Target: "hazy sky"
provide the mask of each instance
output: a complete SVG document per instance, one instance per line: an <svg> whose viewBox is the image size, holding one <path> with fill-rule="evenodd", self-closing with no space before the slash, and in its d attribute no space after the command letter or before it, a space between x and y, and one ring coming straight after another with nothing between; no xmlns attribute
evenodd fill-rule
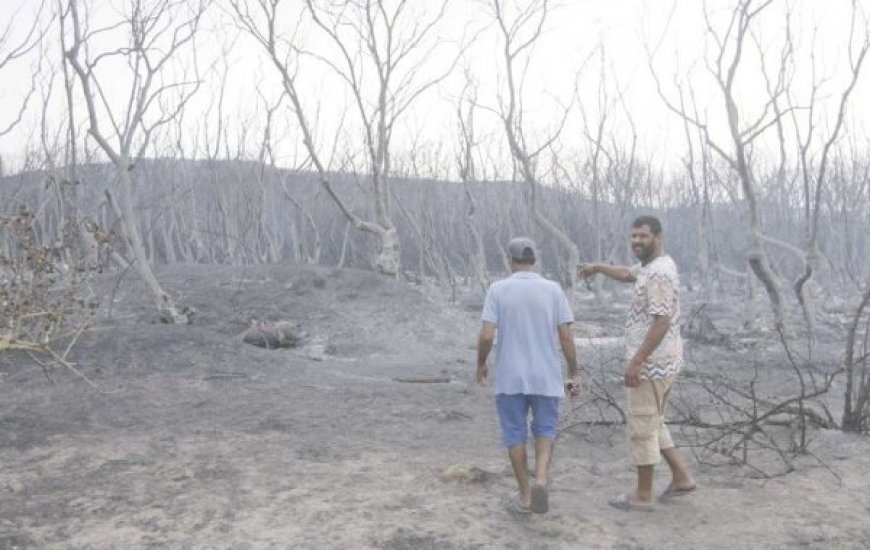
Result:
<svg viewBox="0 0 870 550"><path fill-rule="evenodd" d="M604 104L609 112L609 131L626 144L630 136L628 112L637 131L642 149L660 162L675 164L686 148L681 121L666 109L656 90L647 62L647 49L657 47L654 64L669 97L677 102L679 85L687 95L690 83L702 114L718 138L724 139L724 111L720 94L703 61L715 58L716 45L705 27L702 0L567 0L554 4L543 35L531 51L523 92L525 120L532 143L556 127L565 105L573 105L559 145L566 150L581 151L589 145L582 133L584 127L595 128ZM444 150L450 150L456 141L456 101L463 84L463 69L467 68L478 83L478 135L504 150L498 119L485 108L497 108L504 73L499 38L485 1L454 0L440 34L447 41L427 65L434 72L455 56L458 40L480 31L478 38L464 53L454 74L418 101L396 129L395 146L397 159L416 141L419 147L441 143ZM196 51L204 84L191 104L180 132L188 143L197 142L201 149L205 134L217 128L216 103L223 63L216 62L219 42L231 45L224 113L235 130L230 140L238 140L240 126L246 128L248 149L255 151L264 111L258 93L270 101L276 97L276 74L257 46L235 28L233 20L218 0L204 22ZM752 28L768 63L776 64L784 37L786 5L792 5L792 29L795 45L792 88L796 102L806 101L813 80L823 83L818 92L817 123L829 121L848 74L851 0L776 0ZM325 150L332 142L336 126L352 103L339 82L322 64L309 58L300 69L301 87ZM0 130L12 119L29 84L28 75L43 50L43 71L57 65L57 26L51 26L43 49L34 49L31 56L9 63L0 73ZM748 118L756 118L766 96L756 41L749 41L737 83L737 94ZM25 151L38 145L40 105L39 90L24 121L15 131L0 139L0 153L8 166L20 166ZM0 0L0 30L16 15L15 27L0 51L0 61L28 26L39 0ZM278 139L275 149L279 164L293 166L304 157L290 113L281 109L273 133ZM861 100L870 93L866 74L852 96L849 138L865 143L870 103ZM721 31L726 27L733 1L711 0L706 3L714 29ZM123 8L125 0L92 0L95 20L111 22ZM116 94L119 102L125 97L123 70L117 68L103 75L109 95ZM60 90L55 88L48 126L53 133L64 120ZM315 50L324 45L315 30L303 28L299 36ZM856 44L867 35L866 19L861 21L852 41ZM344 130L352 131L355 113L351 109L344 118ZM282 21L291 27L293 7ZM41 90L47 90L48 77L41 77ZM189 56L180 66L190 67ZM288 0L288 7L300 3Z"/></svg>

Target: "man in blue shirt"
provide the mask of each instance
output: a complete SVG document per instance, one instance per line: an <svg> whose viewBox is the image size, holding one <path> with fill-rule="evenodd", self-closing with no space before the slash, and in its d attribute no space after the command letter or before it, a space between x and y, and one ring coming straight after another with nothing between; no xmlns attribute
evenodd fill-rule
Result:
<svg viewBox="0 0 870 550"><path fill-rule="evenodd" d="M488 377L487 359L497 333L494 390L503 443L506 447L520 491L512 500L513 509L522 512L545 513L548 509L548 469L556 434L560 399L568 392L572 396L580 393L579 378L572 330L573 314L564 293L558 284L548 280L533 271L536 259L535 244L530 238L517 237L507 244L512 276L490 285L484 304L478 348L477 381L484 386ZM529 412L531 412L531 427L535 442L535 481L531 484L528 473L526 446ZM557 349L557 340L566 359L569 382L564 385L561 364Z"/></svg>

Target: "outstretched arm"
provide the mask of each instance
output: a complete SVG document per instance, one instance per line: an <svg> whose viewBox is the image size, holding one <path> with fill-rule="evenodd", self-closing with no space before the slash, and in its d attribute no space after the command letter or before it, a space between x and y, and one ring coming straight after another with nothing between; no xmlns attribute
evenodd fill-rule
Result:
<svg viewBox="0 0 870 550"><path fill-rule="evenodd" d="M627 283L634 282L635 278L631 273L630 267L620 266L598 263L588 263L586 264L580 264L577 269L578 276L587 279L598 273L601 273L615 280Z"/></svg>

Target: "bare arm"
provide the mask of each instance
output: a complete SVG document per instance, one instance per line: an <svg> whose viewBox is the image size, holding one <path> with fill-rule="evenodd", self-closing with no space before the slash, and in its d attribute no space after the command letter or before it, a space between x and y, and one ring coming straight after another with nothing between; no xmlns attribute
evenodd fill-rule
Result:
<svg viewBox="0 0 870 550"><path fill-rule="evenodd" d="M575 378L578 374L578 367L576 357L576 349L573 334L570 323L565 323L558 326L558 334L561 347L567 366L567 374L569 378Z"/></svg>
<svg viewBox="0 0 870 550"><path fill-rule="evenodd" d="M576 358L576 349L570 323L563 323L558 326L558 335L563 354L566 361L568 382L566 386L567 393L572 397L579 395L580 391L580 381L579 370Z"/></svg>
<svg viewBox="0 0 870 550"><path fill-rule="evenodd" d="M629 367L625 374L625 386L635 386L639 385L639 376L649 355L659 346L670 328L670 316L662 315L653 315L654 320L649 329L641 344L629 363Z"/></svg>
<svg viewBox="0 0 870 550"><path fill-rule="evenodd" d="M488 374L488 370L486 365L489 354L492 348L496 327L494 323L484 321L479 332L478 344L477 367L477 372L476 376L478 384L485 384Z"/></svg>
<svg viewBox="0 0 870 550"><path fill-rule="evenodd" d="M586 264L582 264L578 266L578 276L585 278L589 278L600 272L608 277L621 282L629 283L637 280L632 275L629 267L612 265L599 263L590 263Z"/></svg>

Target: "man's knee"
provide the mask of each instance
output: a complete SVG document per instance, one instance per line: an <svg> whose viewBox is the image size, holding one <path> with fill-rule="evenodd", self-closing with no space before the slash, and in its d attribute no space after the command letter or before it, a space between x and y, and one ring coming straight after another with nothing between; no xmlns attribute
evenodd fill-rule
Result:
<svg viewBox="0 0 870 550"><path fill-rule="evenodd" d="M513 426L511 427L502 427L502 440L503 446L509 450L522 445L525 445L527 438L527 433L524 427Z"/></svg>
<svg viewBox="0 0 870 550"><path fill-rule="evenodd" d="M502 442L505 447L509 449L526 443L527 435L527 422L526 417L528 409L524 396L499 394L496 398L497 411L502 433Z"/></svg>
<svg viewBox="0 0 870 550"><path fill-rule="evenodd" d="M662 423L662 424L658 431L658 443L660 450L664 451L675 447L673 440L667 426Z"/></svg>
<svg viewBox="0 0 870 550"><path fill-rule="evenodd" d="M541 396L533 396L532 400L532 410L533 414L532 423L532 433L535 438L546 438L555 440L557 435L558 421L559 398L555 397Z"/></svg>
<svg viewBox="0 0 870 550"><path fill-rule="evenodd" d="M646 415L630 414L628 419L627 432L631 457L635 465L647 465L656 464L661 461L659 443L656 426L657 422L656 415L644 414Z"/></svg>

